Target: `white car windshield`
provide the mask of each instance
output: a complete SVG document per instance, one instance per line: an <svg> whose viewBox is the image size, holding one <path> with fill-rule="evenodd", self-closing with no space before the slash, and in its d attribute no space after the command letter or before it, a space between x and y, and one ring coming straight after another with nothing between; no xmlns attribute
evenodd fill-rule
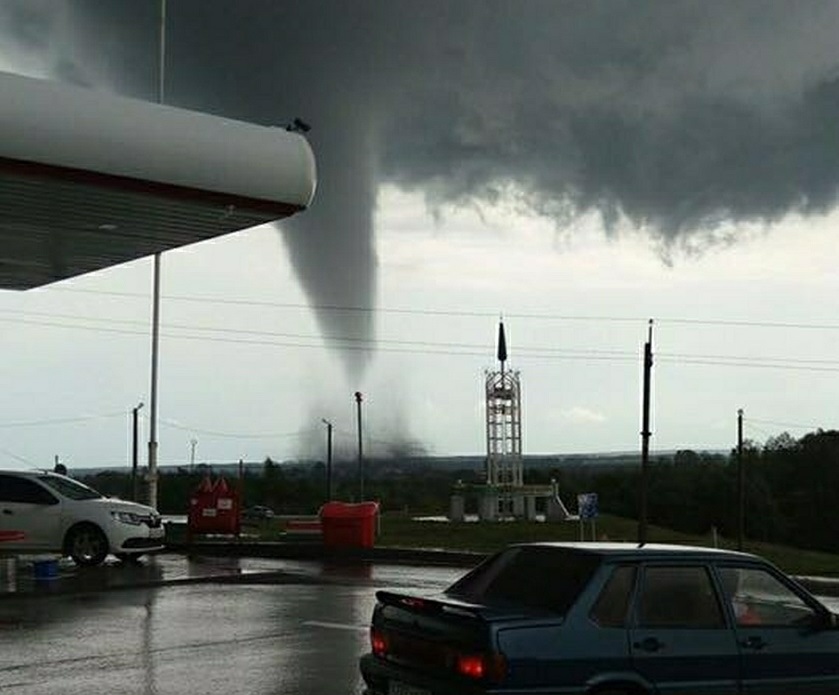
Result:
<svg viewBox="0 0 839 695"><path fill-rule="evenodd" d="M65 477L49 475L38 476L38 480L50 487L66 498L77 500L97 499L103 497L99 492L77 481Z"/></svg>

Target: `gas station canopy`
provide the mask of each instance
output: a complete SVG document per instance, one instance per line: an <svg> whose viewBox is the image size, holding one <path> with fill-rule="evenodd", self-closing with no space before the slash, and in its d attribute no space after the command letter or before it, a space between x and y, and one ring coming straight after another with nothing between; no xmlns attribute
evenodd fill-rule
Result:
<svg viewBox="0 0 839 695"><path fill-rule="evenodd" d="M305 137L280 127L267 127L58 83L0 73L0 289L28 289L293 215L309 205L316 189L315 158Z"/></svg>

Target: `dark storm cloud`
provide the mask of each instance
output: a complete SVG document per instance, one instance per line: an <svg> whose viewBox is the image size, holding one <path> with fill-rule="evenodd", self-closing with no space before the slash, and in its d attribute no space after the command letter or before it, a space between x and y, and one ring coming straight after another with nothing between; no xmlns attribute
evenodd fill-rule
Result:
<svg viewBox="0 0 839 695"><path fill-rule="evenodd" d="M43 50L47 48L50 34L50 19L44 11L44 5L16 3L8 6L2 14L7 38L19 44L21 48L29 50L36 49Z"/></svg>
<svg viewBox="0 0 839 695"><path fill-rule="evenodd" d="M464 31L430 32L438 44L438 54L452 59L420 98L405 99L406 109L392 108L382 163L382 176L428 192L433 201L459 201L492 194L509 183L516 185L533 208L564 222L567 215L597 209L607 223L623 216L668 242L693 244L722 221L773 221L791 211L823 211L835 205L839 166L836 119L839 50L825 48L827 37L808 34L820 21L835 27L836 5L773 5L769 3L608 3L514 5L525 12L493 13L484 2L475 8L484 21L463 24ZM801 60L798 68L784 62Z"/></svg>
<svg viewBox="0 0 839 695"><path fill-rule="evenodd" d="M807 213L833 208L839 179L839 43L835 39L839 8L836 2L736 1L723 3L662 1L459 0L389 1L168 0L167 102L278 126L298 115L314 126L309 136L319 162L319 187L314 207L283 228L297 272L314 305L372 306L376 295L376 263L372 223L377 188L383 181L424 192L431 205L493 198L511 190L533 210L556 219L559 226L577 213L599 211L608 225L625 218L668 246L702 247L722 222L773 221L792 211ZM85 75L98 44L100 66L121 90L151 99L156 94L156 1L77 1L66 6L75 40L93 48L63 57L64 73ZM325 332L365 337L372 335L371 320L320 309L318 315ZM29 44L39 40L43 18L22 12L7 29ZM46 14L56 4L36 4Z"/></svg>

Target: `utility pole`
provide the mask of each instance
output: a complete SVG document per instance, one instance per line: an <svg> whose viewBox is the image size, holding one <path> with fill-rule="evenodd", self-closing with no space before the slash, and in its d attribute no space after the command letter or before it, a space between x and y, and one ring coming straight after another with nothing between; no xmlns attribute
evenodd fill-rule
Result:
<svg viewBox="0 0 839 695"><path fill-rule="evenodd" d="M653 320L649 319L648 339L644 347L643 378L642 426L641 473L640 507L638 533L638 540L639 544L647 543L648 498L649 440L651 435L650 428L650 392L653 361L652 341L653 337Z"/></svg>
<svg viewBox="0 0 839 695"><path fill-rule="evenodd" d="M190 458L190 473L194 472L195 456L195 452L198 440L194 438L190 440L191 449Z"/></svg>
<svg viewBox="0 0 839 695"><path fill-rule="evenodd" d="M362 392L356 391L355 396L357 408L358 453L358 467L359 489L359 502L364 501L364 477L363 456L362 433Z"/></svg>
<svg viewBox="0 0 839 695"><path fill-rule="evenodd" d="M132 490L132 500L137 503L139 495L139 490L137 474L138 472L138 414L140 409L145 405L141 402L132 409L132 472L131 476Z"/></svg>
<svg viewBox="0 0 839 695"><path fill-rule="evenodd" d="M743 409L739 409L737 421L737 441L738 477L738 550L742 551L744 546L745 518L745 473L743 451Z"/></svg>
<svg viewBox="0 0 839 695"><path fill-rule="evenodd" d="M326 497L325 501L328 502L332 499L332 440L333 426L331 422L323 418L322 421L327 427L327 450L326 473Z"/></svg>

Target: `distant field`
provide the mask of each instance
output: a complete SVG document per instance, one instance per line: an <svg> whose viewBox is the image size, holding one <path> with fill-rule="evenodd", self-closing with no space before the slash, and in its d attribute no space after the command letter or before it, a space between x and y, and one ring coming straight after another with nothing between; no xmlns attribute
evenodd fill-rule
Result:
<svg viewBox="0 0 839 695"><path fill-rule="evenodd" d="M581 530L579 522L554 522L550 523L525 521L485 522L451 522L417 521L405 515L383 514L380 523L380 534L377 540L379 546L465 550L480 552L493 552L511 543L535 541L579 541ZM743 550L765 557L790 574L839 577L839 555L747 541ZM602 514L597 520L594 530L595 540L627 541L631 542L637 540L637 521ZM648 529L648 542L660 542L715 546L714 538L709 534L703 536L686 534L651 526ZM716 546L736 549L736 539L716 538ZM583 528L585 540L592 540L592 526L587 522Z"/></svg>

